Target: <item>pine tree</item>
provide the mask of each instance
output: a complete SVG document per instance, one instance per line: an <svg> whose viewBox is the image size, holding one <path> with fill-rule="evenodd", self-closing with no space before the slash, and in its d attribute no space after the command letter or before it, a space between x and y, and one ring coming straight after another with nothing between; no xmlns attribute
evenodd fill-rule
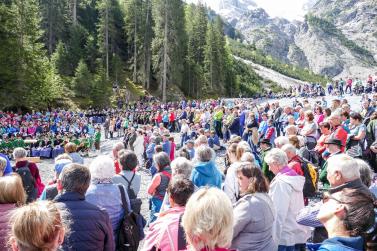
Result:
<svg viewBox="0 0 377 251"><path fill-rule="evenodd" d="M155 21L154 31L155 37L152 44L154 55L154 69L156 72L160 83L162 94L162 100L166 101L167 98L166 93L167 86L171 84L175 84L182 87L184 71L183 59L185 58L186 44L186 36L184 28L184 18L183 3L179 0L155 0L153 8L153 14Z"/></svg>
<svg viewBox="0 0 377 251"><path fill-rule="evenodd" d="M79 97L85 98L89 97L90 92L92 83L92 75L83 59L81 59L76 69L74 78L72 80L72 87L75 92L76 96Z"/></svg>

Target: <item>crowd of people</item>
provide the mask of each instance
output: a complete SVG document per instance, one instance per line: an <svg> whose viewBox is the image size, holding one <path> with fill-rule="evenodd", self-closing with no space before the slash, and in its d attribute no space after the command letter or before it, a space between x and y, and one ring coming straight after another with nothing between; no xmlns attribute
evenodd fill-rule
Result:
<svg viewBox="0 0 377 251"><path fill-rule="evenodd" d="M43 183L37 165L29 160L30 151L24 146L17 146L12 150L13 168L6 153L0 155L0 250L138 250L193 250L197 251L256 250L321 250L377 250L376 202L377 186L375 179L377 144L377 95L363 95L360 107L351 107L345 99L313 101L306 99L293 99L292 104L281 106L278 101L260 104L247 99L227 100L185 101L163 104L153 100L143 100L118 110L112 110L108 116L101 117L99 134L104 133L104 138L113 138L115 142L110 155L101 155L86 163L78 152L80 146L73 142L66 142L61 147L65 150L55 158L53 180ZM82 130L87 124L83 120L94 126L93 117L78 114L72 115L57 112L71 118L66 123ZM10 124L24 123L29 116L18 116ZM51 126L51 118L62 119L60 115L50 115L47 123ZM147 187L142 187L142 180L147 180ZM3 118L13 117L4 113ZM148 202L144 197L144 193L148 194ZM100 148L100 140L95 147Z"/></svg>

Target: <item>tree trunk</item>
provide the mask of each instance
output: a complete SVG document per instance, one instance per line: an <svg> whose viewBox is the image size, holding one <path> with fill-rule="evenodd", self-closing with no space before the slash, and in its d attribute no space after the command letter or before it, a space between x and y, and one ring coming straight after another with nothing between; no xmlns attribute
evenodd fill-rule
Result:
<svg viewBox="0 0 377 251"><path fill-rule="evenodd" d="M166 96L167 78L167 59L168 41L168 7L167 0L165 0L165 17L164 36L164 49L163 68L163 75L162 94L162 101L165 102L166 102Z"/></svg>
<svg viewBox="0 0 377 251"><path fill-rule="evenodd" d="M137 81L137 0L135 1L134 18L134 55L133 78L133 82L136 83Z"/></svg>
<svg viewBox="0 0 377 251"><path fill-rule="evenodd" d="M53 35L52 28L53 24L52 19L52 13L51 15L52 9L51 11L52 5L51 0L50 0L48 6L48 48L49 56L51 56L53 52Z"/></svg>
<svg viewBox="0 0 377 251"><path fill-rule="evenodd" d="M147 89L151 88L150 87L150 60L151 62L150 53L150 43L149 39L150 33L149 35L150 23L150 0L146 0L146 21L145 25L144 44L144 87Z"/></svg>
<svg viewBox="0 0 377 251"><path fill-rule="evenodd" d="M109 77L109 26L108 28L109 24L108 15L109 15L108 4L108 0L106 0L105 18L105 41L106 59L106 78L108 81Z"/></svg>
<svg viewBox="0 0 377 251"><path fill-rule="evenodd" d="M73 16L73 24L76 25L77 23L77 0L73 0L73 8L72 10L73 14L72 12Z"/></svg>

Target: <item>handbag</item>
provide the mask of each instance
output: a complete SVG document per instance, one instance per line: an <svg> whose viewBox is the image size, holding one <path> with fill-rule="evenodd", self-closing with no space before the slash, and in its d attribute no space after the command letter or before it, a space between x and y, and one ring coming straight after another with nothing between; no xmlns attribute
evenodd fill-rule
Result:
<svg viewBox="0 0 377 251"><path fill-rule="evenodd" d="M122 202L122 206L124 210L124 216L121 220L119 229L117 235L117 251L137 251L139 246L140 239L140 235L139 228L137 222L137 214L129 211L127 203L124 189L122 185L118 185L121 195Z"/></svg>

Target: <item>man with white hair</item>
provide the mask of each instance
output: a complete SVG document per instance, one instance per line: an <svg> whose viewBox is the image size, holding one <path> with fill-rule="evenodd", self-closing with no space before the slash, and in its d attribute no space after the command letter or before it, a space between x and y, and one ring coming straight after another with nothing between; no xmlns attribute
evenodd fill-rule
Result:
<svg viewBox="0 0 377 251"><path fill-rule="evenodd" d="M331 194L339 192L346 188L352 189L361 190L367 193L371 193L368 187L364 185L360 177L359 165L357 161L353 158L345 154L338 154L333 156L328 159L327 172L327 178L329 182L330 186L328 192ZM327 239L327 233L322 224L316 217L323 202L320 202L315 205L306 207L302 209L297 217L297 221L299 224L311 227L315 227L313 235L313 243L319 243L326 239Z"/></svg>
<svg viewBox="0 0 377 251"><path fill-rule="evenodd" d="M289 138L285 136L280 136L278 137L277 137L274 141L276 148L282 148L284 145L289 143Z"/></svg>
<svg viewBox="0 0 377 251"><path fill-rule="evenodd" d="M288 158L288 165L291 169L295 170L296 173L302 176L304 175L304 173L302 169L301 162L302 162L301 159L297 153L297 149L291 144L286 144L281 148L286 154Z"/></svg>
<svg viewBox="0 0 377 251"><path fill-rule="evenodd" d="M275 148L267 153L265 160L268 165L270 170L276 175L272 181L271 181L269 194L271 197L274 203L277 214L274 227L275 239L279 246L279 250L295 250L295 248L300 248L307 240L309 236L308 229L305 227L299 225L295 220L298 213L304 207L303 188L305 182L305 178L299 175L292 169L288 165L288 159L286 153L280 149Z"/></svg>

